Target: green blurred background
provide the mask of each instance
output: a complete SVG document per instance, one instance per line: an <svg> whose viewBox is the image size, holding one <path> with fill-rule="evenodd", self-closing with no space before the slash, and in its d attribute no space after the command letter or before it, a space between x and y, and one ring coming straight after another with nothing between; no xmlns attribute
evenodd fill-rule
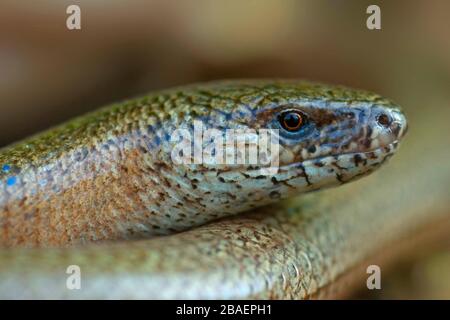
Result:
<svg viewBox="0 0 450 320"><path fill-rule="evenodd" d="M404 107L412 125L421 119L423 113L436 112L447 116L450 104L450 1L442 0L425 1L261 0L238 0L148 1L118 0L52 1L2 0L0 7L0 147L104 104L164 87L212 79L254 77L299 77L371 90L391 98ZM375 294L363 292L354 297L372 298L450 298L450 250L435 253L424 254L420 261L403 263L384 280L384 291ZM81 7L81 30L69 31L66 27L66 7L75 3ZM366 25L366 9L372 3L381 7L381 30L367 30ZM442 133L444 146L448 146L449 131Z"/></svg>

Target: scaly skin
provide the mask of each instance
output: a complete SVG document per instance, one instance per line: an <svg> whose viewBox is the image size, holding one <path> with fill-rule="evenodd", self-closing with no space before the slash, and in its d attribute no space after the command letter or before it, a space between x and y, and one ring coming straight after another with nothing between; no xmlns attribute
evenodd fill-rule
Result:
<svg viewBox="0 0 450 320"><path fill-rule="evenodd" d="M2 244L6 246L67 245L91 241L151 236L192 227L221 216L229 215L300 193L342 184L373 171L391 155L406 130L405 119L392 102L370 93L295 81L240 81L179 88L108 108L79 119L0 152L0 162L9 166L1 178L5 183L1 194ZM138 241L61 249L5 249L0 252L0 297L85 297L108 298L115 297L164 298L168 297L209 298L269 297L278 298L309 296L325 286L360 260L378 244L364 245L359 243L377 224L363 225L370 219L381 221L370 206L362 211L357 199L374 200L374 195L368 196L367 189L345 193L338 188L328 195L319 194L279 203L241 217L224 220L171 236ZM261 177L254 168L247 165L174 165L169 156L174 144L168 139L171 130L190 126L194 119L199 119L208 128L273 128L277 123L277 114L286 108L301 110L310 117L312 129L300 135L281 135L281 170L273 177ZM79 265L83 271L83 289L75 292L64 289L65 269L72 264ZM384 126L377 121L379 114L387 114L392 121ZM388 190L377 183L373 188ZM12 171L16 180L10 183Z"/></svg>
<svg viewBox="0 0 450 320"><path fill-rule="evenodd" d="M70 245L102 240L142 238L184 230L226 215L234 214L297 194L343 183L373 171L395 152L398 141L406 130L405 119L392 102L372 93L303 82L281 81L259 81L219 82L173 89L115 105L74 120L15 145L0 152L0 164L4 169L0 176L0 192L1 244L5 246ZM175 130L190 130L196 119L205 129L283 129L279 126L278 113L288 109L298 109L308 115L309 121L299 133L288 134L280 130L280 155L278 172L270 176L264 175L251 164L222 165L217 163L181 165L174 163L172 153L179 140L172 140ZM376 119L384 113L391 121L386 127L379 125ZM202 148L207 149L209 142L205 137Z"/></svg>

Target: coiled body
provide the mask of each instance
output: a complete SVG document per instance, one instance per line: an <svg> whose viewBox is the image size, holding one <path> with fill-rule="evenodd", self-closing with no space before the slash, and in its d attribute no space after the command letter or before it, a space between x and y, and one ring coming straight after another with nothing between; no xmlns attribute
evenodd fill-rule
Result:
<svg viewBox="0 0 450 320"><path fill-rule="evenodd" d="M134 298L241 298L254 297L269 298L306 297L318 292L403 231L407 232L406 219L411 227L420 223L421 210L405 210L405 200L401 200L399 207L395 206L401 176L411 168L403 165L371 182L366 181L285 202L277 202L280 197L269 197L277 192L282 198L327 186L338 185L374 170L393 152L405 129L404 118L395 111L391 114L391 104L378 96L324 86L273 81L216 84L209 88L179 89L187 98L181 105L186 112L164 103L158 104L158 116L140 117L151 109L119 106L123 113L95 113L89 121L83 118L79 126L59 128L42 141L59 141L53 134L67 131L69 136L78 130L95 146L95 157L69 171L81 173L75 182L59 184L64 190L28 200L39 215L40 224L29 224L29 234L24 233L16 219L25 219L20 202L11 202L11 191L3 199L6 209L2 214L3 228L3 243L9 246L17 244L36 245L74 244L94 240L108 240L157 234L148 225L154 225L165 233L201 224L214 218L239 212L264 204L275 204L242 216L224 220L171 236L145 240L59 249L3 249L0 253L1 269L0 292L3 297ZM294 103L303 112L308 114L315 127L306 133L284 136L280 170L275 179L253 175L253 169L248 166L172 166L167 157L171 144L165 144L168 129L183 126L194 117L204 123L230 127L254 124L271 126L279 109ZM45 168L44 163L62 164L62 159L78 159L76 154L89 144L85 140L61 151L50 144L44 150L53 151L53 157L33 161L34 168ZM25 143L2 153L2 161L17 169L18 180L23 180L28 167L23 152ZM64 287L68 265L79 265L83 274L82 290L71 291ZM123 136L128 137L118 149L117 157L109 158L98 151L107 137L121 141ZM142 130L122 132L118 128L113 116L132 127L141 122L153 133L150 139L143 138ZM379 118L380 109L394 119L385 130L370 119ZM116 124L96 135L102 122ZM49 199L58 202L60 211L52 210ZM170 101L164 94L157 94L152 99ZM221 201L206 205L205 200L216 199ZM53 223L49 223L41 216L47 213ZM138 121L129 121L129 114L137 116ZM375 241L364 242L369 233ZM165 116L164 105L173 115ZM154 171L145 171L145 167L154 167ZM444 185L447 180L443 175L440 180ZM114 131L123 133L108 137ZM316 150L306 151L313 144ZM65 171L56 171L55 178ZM86 170L93 165L96 170ZM140 192L148 197L139 197Z"/></svg>
<svg viewBox="0 0 450 320"><path fill-rule="evenodd" d="M0 191L1 243L6 246L71 245L103 240L142 238L184 230L226 215L234 214L293 195L343 183L372 171L394 152L407 126L404 118L393 103L377 95L365 92L291 80L268 81L260 80L219 82L172 89L110 106L67 123L5 149L0 154L0 163L2 167ZM181 163L174 158L175 149L185 141L194 148L183 152L196 155L197 149L210 150L213 144L206 136L205 129L215 130L233 152L232 156L249 153L244 149L259 137L259 129L272 130L278 141L276 172L270 175L261 174L260 164L216 159L208 162L187 160ZM290 132L279 126L279 116L287 111L303 112L306 125L295 132ZM236 139L229 141L229 130L253 130L255 134L239 146ZM380 126L379 117L386 117L388 121ZM199 136L195 127L198 123L203 129ZM264 158L276 157L267 153Z"/></svg>

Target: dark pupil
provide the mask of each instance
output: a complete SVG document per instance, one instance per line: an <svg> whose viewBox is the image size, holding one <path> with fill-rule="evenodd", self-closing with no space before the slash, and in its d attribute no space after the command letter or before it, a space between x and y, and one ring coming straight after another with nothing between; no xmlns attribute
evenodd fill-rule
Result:
<svg viewBox="0 0 450 320"><path fill-rule="evenodd" d="M285 129L290 130L290 131L299 129L301 125L302 121L302 119L300 115L296 113L292 112L285 114L283 118L283 127L285 127Z"/></svg>

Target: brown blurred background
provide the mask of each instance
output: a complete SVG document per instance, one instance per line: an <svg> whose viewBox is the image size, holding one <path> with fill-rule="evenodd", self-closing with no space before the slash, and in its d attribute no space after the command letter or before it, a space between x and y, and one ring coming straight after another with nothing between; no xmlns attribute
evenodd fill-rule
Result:
<svg viewBox="0 0 450 320"><path fill-rule="evenodd" d="M159 88L212 79L254 77L298 77L368 89L392 98L411 112L410 122L420 121L420 112L427 112L431 104L438 109L450 108L450 0L421 1L265 0L228 0L158 1L116 0L54 1L2 0L0 6L0 147L74 116L108 103ZM360 293L362 298L450 298L450 253L446 251L427 256L419 262L406 264L384 282L386 290L376 294ZM366 25L366 9L371 3L381 6L381 30L367 30ZM69 31L66 27L66 9L72 3L81 7L81 30Z"/></svg>

